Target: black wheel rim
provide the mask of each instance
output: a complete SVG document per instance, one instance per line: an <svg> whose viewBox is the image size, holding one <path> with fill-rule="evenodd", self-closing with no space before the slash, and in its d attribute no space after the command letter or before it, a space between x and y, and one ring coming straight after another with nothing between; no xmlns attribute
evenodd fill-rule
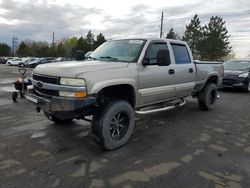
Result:
<svg viewBox="0 0 250 188"><path fill-rule="evenodd" d="M113 118L111 121L110 126L110 135L112 139L117 141L122 139L125 135L126 134L129 127L130 119L126 112L118 112Z"/></svg>
<svg viewBox="0 0 250 188"><path fill-rule="evenodd" d="M209 102L212 106L215 102L216 98L216 90L212 90L209 97Z"/></svg>

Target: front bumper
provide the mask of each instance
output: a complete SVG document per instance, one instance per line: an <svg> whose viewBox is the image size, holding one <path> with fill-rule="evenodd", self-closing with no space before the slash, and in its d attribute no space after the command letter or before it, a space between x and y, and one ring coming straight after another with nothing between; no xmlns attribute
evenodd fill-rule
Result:
<svg viewBox="0 0 250 188"><path fill-rule="evenodd" d="M36 108L40 110L40 109L53 115L60 119L64 119L77 118L83 117L87 115L93 111L96 103L96 97L75 98L62 97L56 96L50 97L52 98L42 97L37 95L34 93L30 92L26 94L26 99L31 102L36 106Z"/></svg>
<svg viewBox="0 0 250 188"><path fill-rule="evenodd" d="M227 78L223 78L223 81L221 85L223 87L238 88L244 88L248 87L248 82L249 82L248 78L237 78L231 79Z"/></svg>

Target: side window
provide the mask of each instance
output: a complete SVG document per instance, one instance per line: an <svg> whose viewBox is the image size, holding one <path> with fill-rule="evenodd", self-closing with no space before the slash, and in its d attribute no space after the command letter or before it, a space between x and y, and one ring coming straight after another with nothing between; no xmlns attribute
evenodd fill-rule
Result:
<svg viewBox="0 0 250 188"><path fill-rule="evenodd" d="M175 44L171 44L171 46L173 50L175 61L176 64L187 64L191 63L190 57L187 49L185 45Z"/></svg>
<svg viewBox="0 0 250 188"><path fill-rule="evenodd" d="M157 57L157 53L158 51L163 49L167 49L167 47L166 43L154 43L150 44L146 52L145 58L148 59L150 64L153 65L157 63L156 61Z"/></svg>

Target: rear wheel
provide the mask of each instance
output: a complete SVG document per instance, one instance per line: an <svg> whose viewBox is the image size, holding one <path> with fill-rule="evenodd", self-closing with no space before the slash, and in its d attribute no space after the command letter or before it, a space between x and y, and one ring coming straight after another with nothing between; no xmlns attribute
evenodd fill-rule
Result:
<svg viewBox="0 0 250 188"><path fill-rule="evenodd" d="M213 110L214 106L216 102L217 96L217 86L215 84L211 83L210 83L208 84L207 84L203 90L199 93L198 98L198 103L201 110L208 111Z"/></svg>
<svg viewBox="0 0 250 188"><path fill-rule="evenodd" d="M120 100L115 100L104 104L103 104L99 111L94 115L92 123L92 131L96 138L97 143L103 147L105 149L109 150L113 150L118 148L126 144L131 136L133 132L135 121L133 108L131 106L128 102Z"/></svg>
<svg viewBox="0 0 250 188"><path fill-rule="evenodd" d="M66 125L71 123L73 119L65 119L63 120L58 118L51 114L49 114L49 113L44 111L44 113L45 117L56 124L61 125Z"/></svg>

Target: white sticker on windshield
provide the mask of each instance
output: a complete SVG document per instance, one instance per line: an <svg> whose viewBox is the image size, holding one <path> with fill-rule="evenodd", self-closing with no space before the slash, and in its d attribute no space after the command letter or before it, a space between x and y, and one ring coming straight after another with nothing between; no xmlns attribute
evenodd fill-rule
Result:
<svg viewBox="0 0 250 188"><path fill-rule="evenodd" d="M137 44L141 44L145 41L141 40L130 40L129 43Z"/></svg>

